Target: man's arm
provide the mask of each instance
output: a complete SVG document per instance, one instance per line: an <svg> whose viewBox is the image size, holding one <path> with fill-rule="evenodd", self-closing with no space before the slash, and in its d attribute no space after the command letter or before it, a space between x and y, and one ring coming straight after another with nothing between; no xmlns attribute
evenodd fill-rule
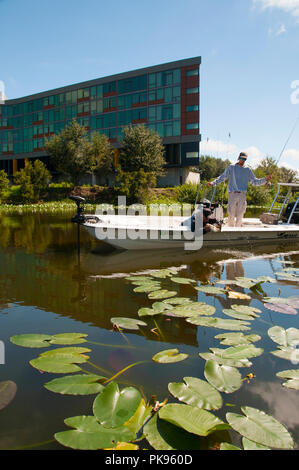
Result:
<svg viewBox="0 0 299 470"><path fill-rule="evenodd" d="M252 171L248 167L249 173L249 181L252 185L256 186L260 186L266 184L271 178L271 176L268 176L264 178L256 178Z"/></svg>
<svg viewBox="0 0 299 470"><path fill-rule="evenodd" d="M208 182L209 186L216 186L224 181L228 179L230 171L230 166L228 166L222 174L217 178L213 181L209 183Z"/></svg>

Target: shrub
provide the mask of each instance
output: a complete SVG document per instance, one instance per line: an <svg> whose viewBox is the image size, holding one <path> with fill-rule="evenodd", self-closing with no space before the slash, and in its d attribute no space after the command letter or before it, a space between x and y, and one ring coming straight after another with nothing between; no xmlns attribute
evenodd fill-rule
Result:
<svg viewBox="0 0 299 470"><path fill-rule="evenodd" d="M9 184L9 180L7 175L5 171L3 170L1 170L0 173L0 200L1 202L4 196L4 193L8 190Z"/></svg>

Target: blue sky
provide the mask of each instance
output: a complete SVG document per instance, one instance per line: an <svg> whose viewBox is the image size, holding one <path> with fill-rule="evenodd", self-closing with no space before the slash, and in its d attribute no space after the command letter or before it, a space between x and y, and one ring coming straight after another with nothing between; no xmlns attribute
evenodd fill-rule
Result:
<svg viewBox="0 0 299 470"><path fill-rule="evenodd" d="M201 79L201 127L202 141L201 152L234 160L239 150L247 150L253 166L266 155L278 157L299 114L299 0L116 0L112 1L96 0L0 0L1 40L0 80L4 83L6 96L11 99L78 82L180 59L198 56L202 56ZM279 164L299 170L299 123Z"/></svg>

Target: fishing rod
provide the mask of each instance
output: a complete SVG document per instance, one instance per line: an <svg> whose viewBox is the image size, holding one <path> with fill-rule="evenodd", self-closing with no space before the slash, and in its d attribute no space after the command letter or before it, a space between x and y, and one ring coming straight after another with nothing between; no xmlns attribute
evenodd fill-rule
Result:
<svg viewBox="0 0 299 470"><path fill-rule="evenodd" d="M275 163L277 166L285 150L287 145L292 137L295 130L299 121L299 116L298 116L292 129L289 136L288 137L285 143L277 160Z"/></svg>

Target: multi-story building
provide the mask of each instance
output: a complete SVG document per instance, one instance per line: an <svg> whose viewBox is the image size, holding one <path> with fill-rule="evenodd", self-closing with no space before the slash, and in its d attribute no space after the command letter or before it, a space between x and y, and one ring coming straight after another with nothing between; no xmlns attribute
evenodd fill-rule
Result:
<svg viewBox="0 0 299 470"><path fill-rule="evenodd" d="M116 154L121 146L122 130L125 125L143 124L156 131L161 137L165 146L165 155L167 163L167 175L160 180L160 185L175 185L187 181L191 169L197 166L199 162L200 129L199 124L200 57L195 57L92 80L20 98L0 102L0 170L4 169L9 175L14 175L17 170L24 167L26 161L38 158L49 164L49 158L45 150L45 139L57 134L74 119L85 126L90 136L93 132L106 133Z"/></svg>

